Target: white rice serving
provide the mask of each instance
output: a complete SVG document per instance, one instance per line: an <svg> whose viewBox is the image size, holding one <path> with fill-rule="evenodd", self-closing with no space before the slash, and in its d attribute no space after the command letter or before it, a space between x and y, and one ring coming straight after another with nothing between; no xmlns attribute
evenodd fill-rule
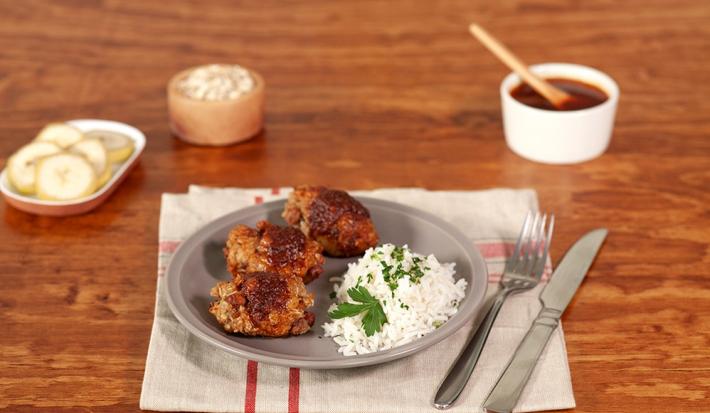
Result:
<svg viewBox="0 0 710 413"><path fill-rule="evenodd" d="M363 324L364 313L331 320L323 325L325 336L330 337L339 345L338 351L347 356L369 353L388 349L408 343L429 333L442 325L457 312L459 303L464 297L467 283L464 279L454 280L454 263L439 263L434 255L426 256L414 253L407 246L399 247L389 243L375 248L368 249L358 262L349 264L348 271L341 277L335 277L334 294L334 304L329 308L329 312L335 311L342 302L355 303L348 293L348 289L362 287L366 288L370 295L379 301L386 317L386 322L381 325L381 330L367 336Z"/></svg>

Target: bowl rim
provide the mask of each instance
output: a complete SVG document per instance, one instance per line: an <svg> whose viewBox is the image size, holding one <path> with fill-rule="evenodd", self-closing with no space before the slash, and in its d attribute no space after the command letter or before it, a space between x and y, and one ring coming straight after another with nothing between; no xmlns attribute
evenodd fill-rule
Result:
<svg viewBox="0 0 710 413"><path fill-rule="evenodd" d="M254 70L248 67L234 63L213 63L219 65L237 65L248 71L254 80L255 86L247 92L235 98L220 100L202 100L189 97L182 93L177 87L177 83L191 72L201 67L212 65L213 64L207 64L192 66L182 70L173 75L168 82L167 87L167 93L170 98L179 100L195 104L202 104L215 106L235 103L245 101L261 94L265 86L265 82L262 76Z"/></svg>
<svg viewBox="0 0 710 413"><path fill-rule="evenodd" d="M531 65L529 69L537 74L544 74L548 71L559 73L554 76L567 77L574 80L587 81L601 88L609 96L606 101L598 105L583 109L570 111L558 111L542 109L526 105L512 97L510 92L514 85L520 84L523 80L514 72L509 73L501 82L499 90L503 102L539 116L574 118L607 110L616 106L619 100L620 90L616 81L609 75L594 67L571 63L557 62L550 62Z"/></svg>

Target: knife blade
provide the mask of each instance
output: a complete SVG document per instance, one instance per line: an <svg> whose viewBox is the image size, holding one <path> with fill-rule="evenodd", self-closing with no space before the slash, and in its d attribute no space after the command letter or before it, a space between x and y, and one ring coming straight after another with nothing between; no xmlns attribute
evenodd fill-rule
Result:
<svg viewBox="0 0 710 413"><path fill-rule="evenodd" d="M488 411L503 413L511 412L515 406L536 364L550 337L558 325L561 316L579 287L595 258L608 233L607 229L601 228L589 232L580 238L567 252L553 274L550 281L541 294L542 309L519 345L500 377L484 402L484 408Z"/></svg>

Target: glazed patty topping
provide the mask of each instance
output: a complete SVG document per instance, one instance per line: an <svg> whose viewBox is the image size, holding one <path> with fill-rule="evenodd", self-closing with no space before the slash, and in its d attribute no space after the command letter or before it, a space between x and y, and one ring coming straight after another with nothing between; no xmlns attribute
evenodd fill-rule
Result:
<svg viewBox="0 0 710 413"><path fill-rule="evenodd" d="M323 235L332 234L337 231L337 222L342 216L349 215L356 217L369 218L369 213L363 205L344 191L324 189L319 192L318 196L314 198L310 206L311 210L309 221L312 235Z"/></svg>

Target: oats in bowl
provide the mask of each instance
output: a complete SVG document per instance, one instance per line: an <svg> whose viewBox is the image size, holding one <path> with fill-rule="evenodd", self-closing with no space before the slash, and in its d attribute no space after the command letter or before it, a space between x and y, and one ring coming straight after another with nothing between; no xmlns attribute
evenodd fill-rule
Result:
<svg viewBox="0 0 710 413"><path fill-rule="evenodd" d="M238 65L216 64L212 64L198 67L187 74L184 78L179 81L177 86L179 91L184 95L192 99L212 101L235 99L253 90L255 86L255 80L248 70Z"/></svg>

